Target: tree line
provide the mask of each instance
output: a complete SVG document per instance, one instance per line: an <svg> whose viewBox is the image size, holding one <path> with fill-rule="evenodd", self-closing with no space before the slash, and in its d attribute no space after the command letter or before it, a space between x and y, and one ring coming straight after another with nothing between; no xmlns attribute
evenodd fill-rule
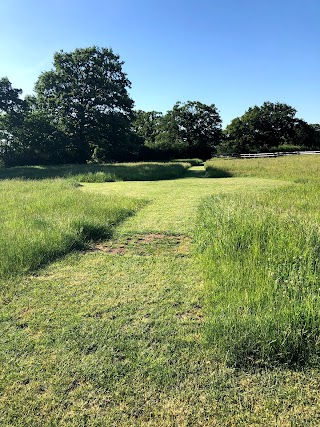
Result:
<svg viewBox="0 0 320 427"><path fill-rule="evenodd" d="M0 161L4 166L73 163L151 160L166 160L179 157L196 157L207 159L216 154L231 154L253 152L310 149L320 149L320 124L310 124L296 117L296 109L283 103L265 102L262 106L249 108L241 117L236 118L223 130L219 111L214 104L207 105L198 101L178 102L165 114L155 111L134 110L134 102L127 93L131 86L119 56L110 49L93 46L68 52L61 51L54 54L52 70L41 73L35 85L35 95L21 98L22 90L14 88L7 77L0 78Z"/></svg>

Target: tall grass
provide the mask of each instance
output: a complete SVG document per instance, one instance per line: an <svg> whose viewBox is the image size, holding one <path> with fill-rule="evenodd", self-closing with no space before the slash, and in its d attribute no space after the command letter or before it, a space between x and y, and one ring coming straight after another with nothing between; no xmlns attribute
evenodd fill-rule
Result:
<svg viewBox="0 0 320 427"><path fill-rule="evenodd" d="M217 158L210 160L205 163L206 173L208 177L256 177L289 180L299 182L318 181L320 176L320 155L295 155L286 157L251 159L221 159Z"/></svg>
<svg viewBox="0 0 320 427"><path fill-rule="evenodd" d="M140 202L126 198L98 196L82 192L70 182L61 180L39 181L32 181L26 182L14 180L0 182L0 277L8 277L27 272L33 270L44 263L75 248L83 247L87 241L109 237L115 225L132 213L139 207Z"/></svg>
<svg viewBox="0 0 320 427"><path fill-rule="evenodd" d="M202 159L196 158L187 158L185 159L172 159L171 162L190 163L192 167L193 166L202 166L204 162L203 161Z"/></svg>
<svg viewBox="0 0 320 427"><path fill-rule="evenodd" d="M319 161L301 156L278 162L278 169L270 162L271 169L261 168L261 161L249 160L251 169L245 174L257 176L277 176L299 182L288 187L261 194L241 194L210 198L202 205L197 232L197 239L201 264L206 276L207 286L208 315L207 336L210 343L216 347L218 354L230 364L236 366L263 366L279 364L298 365L318 363L320 354L320 231L319 219L320 191L319 175L313 175L319 166ZM244 172L242 159L229 164L228 172L236 176ZM284 171L283 163L291 166ZM310 169L305 169L307 163Z"/></svg>
<svg viewBox="0 0 320 427"><path fill-rule="evenodd" d="M64 178L71 178L79 181L86 182L127 181L149 181L171 179L179 178L183 176L191 165L187 162L173 163L169 162L165 163L155 162L142 162L138 163L101 164L73 165L47 166L31 166L7 168L0 168L0 179L14 179L12 178L27 179Z"/></svg>

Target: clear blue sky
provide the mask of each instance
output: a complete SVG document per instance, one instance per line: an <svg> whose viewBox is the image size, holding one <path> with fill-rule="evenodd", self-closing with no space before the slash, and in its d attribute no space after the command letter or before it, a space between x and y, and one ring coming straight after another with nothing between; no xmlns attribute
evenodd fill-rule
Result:
<svg viewBox="0 0 320 427"><path fill-rule="evenodd" d="M320 0L144 0L0 0L0 7L0 77L7 76L14 86L23 89L25 95L32 93L34 83L41 72L51 69L54 52L61 50L67 51L95 45L114 49L125 63L124 69L132 83L131 95L138 109L167 112L178 101L199 101L218 106L225 126L235 117L242 115L250 106L259 105L266 101L287 103L298 110L297 116L311 123L320 123Z"/></svg>

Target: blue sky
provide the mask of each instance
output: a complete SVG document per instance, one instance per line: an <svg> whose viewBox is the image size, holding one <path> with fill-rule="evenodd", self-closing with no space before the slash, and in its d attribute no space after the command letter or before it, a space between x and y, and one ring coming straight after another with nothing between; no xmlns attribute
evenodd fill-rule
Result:
<svg viewBox="0 0 320 427"><path fill-rule="evenodd" d="M1 23L0 28L0 77L7 76L14 86L23 89L24 94L30 94L40 73L52 68L53 53L60 50L68 51L95 45L113 49L125 63L124 69L132 83L131 95L137 109L165 111L171 109L176 101L199 101L218 106L225 126L235 117L242 115L250 106L259 105L266 101L287 103L298 110L297 116L311 123L320 123L320 0L166 0L161 1L147 0L77 0L0 0Z"/></svg>

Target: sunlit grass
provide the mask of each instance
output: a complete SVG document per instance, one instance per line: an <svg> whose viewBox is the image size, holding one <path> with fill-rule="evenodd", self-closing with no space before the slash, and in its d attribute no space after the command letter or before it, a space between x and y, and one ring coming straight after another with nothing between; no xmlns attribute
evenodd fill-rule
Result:
<svg viewBox="0 0 320 427"><path fill-rule="evenodd" d="M190 177L184 179L154 182L120 182L83 184L81 192L94 192L101 201L126 196L147 199L148 203L120 225L111 239L98 245L121 249L120 253L99 250L75 251L31 275L3 281L0 291L1 302L0 307L0 425L26 427L61 426L143 426L147 427L196 426L318 426L320 422L320 373L316 370L292 370L279 366L275 369L248 370L234 369L217 360L216 347L204 344L204 333L208 321L202 271L194 262L192 247L198 207L202 199L212 194L221 201L235 193L252 201L261 193L268 193L276 188L287 187L286 200L288 210L292 204L289 188L296 185L273 180L253 178L202 179ZM301 185L300 206L294 208L314 215L303 200L308 191ZM162 233L165 238L151 242L148 233Z"/></svg>
<svg viewBox="0 0 320 427"><path fill-rule="evenodd" d="M289 156L274 158L248 159L223 159L215 158L205 163L206 173L208 177L255 177L276 179L289 180L299 182L318 181L320 174L320 155L294 155Z"/></svg>
<svg viewBox="0 0 320 427"><path fill-rule="evenodd" d="M320 235L319 216L320 194L319 174L320 156L296 156L291 158L236 160L214 160L207 163L207 170L225 171L231 176L248 176L290 179L294 185L267 193L232 195L208 199L201 208L198 230L198 243L202 268L205 272L207 281L208 313L207 338L214 345L221 358L226 359L229 364L238 366L279 364L292 365L318 364L320 354L319 330L320 326Z"/></svg>
<svg viewBox="0 0 320 427"><path fill-rule="evenodd" d="M130 214L134 213L139 205L137 201L120 197L110 197L90 195L83 192L76 186L70 182L61 180L47 181L21 181L14 180L0 182L0 277L6 277L27 272L73 249L83 247L87 241L110 237L114 226Z"/></svg>

